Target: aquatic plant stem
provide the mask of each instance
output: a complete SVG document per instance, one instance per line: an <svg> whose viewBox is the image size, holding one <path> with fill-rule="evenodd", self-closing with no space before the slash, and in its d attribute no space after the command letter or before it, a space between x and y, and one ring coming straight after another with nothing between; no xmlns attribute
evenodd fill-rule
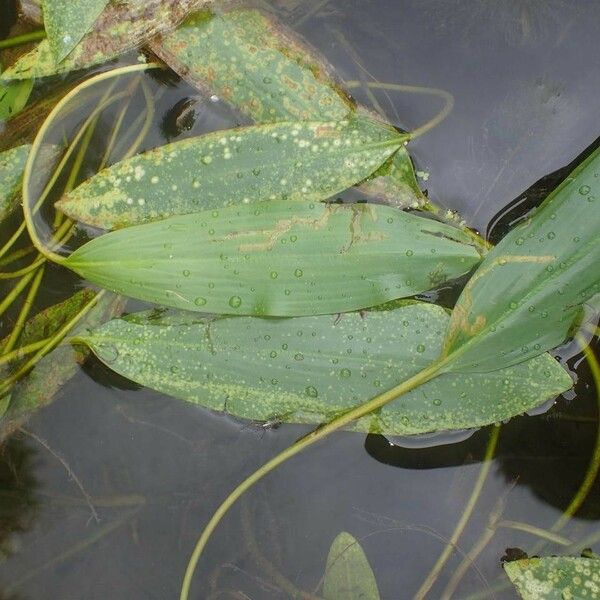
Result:
<svg viewBox="0 0 600 600"><path fill-rule="evenodd" d="M460 519L451 537L449 542L425 580L415 595L413 600L422 600L430 590L434 584L446 563L450 557L472 514L480 495L491 468L492 460L496 450L500 432L500 426L494 426L490 436L481 468L473 490Z"/></svg>
<svg viewBox="0 0 600 600"><path fill-rule="evenodd" d="M190 558L185 572L180 595L180 600L188 600L193 576L201 555L212 534L224 516L237 500L260 480L288 460L315 443L323 439L332 433L367 415L372 412L381 408L390 402L433 379L441 373L443 368L448 363L448 358L439 360L399 385L363 404L347 412L305 436L266 463L235 488L214 513L198 540Z"/></svg>
<svg viewBox="0 0 600 600"><path fill-rule="evenodd" d="M46 37L46 32L42 29L12 37L4 40L0 40L0 50L6 49L27 43L41 40Z"/></svg>
<svg viewBox="0 0 600 600"><path fill-rule="evenodd" d="M35 247L26 247L28 248L23 248L15 251L5 258L0 260L0 266L5 266L17 261L21 259L35 251Z"/></svg>
<svg viewBox="0 0 600 600"><path fill-rule="evenodd" d="M12 304L29 283L34 276L34 272L30 272L19 280L17 284L13 287L3 300L0 303L0 315L1 317Z"/></svg>
<svg viewBox="0 0 600 600"><path fill-rule="evenodd" d="M506 528L521 531L559 545L569 546L573 544L572 540L569 539L547 530L531 525L527 523L510 520L502 520L497 524L497 528Z"/></svg>
<svg viewBox="0 0 600 600"><path fill-rule="evenodd" d="M6 364L10 362L19 360L43 347L45 345L50 341L50 338L46 338L36 342L23 346L9 352L0 355L0 366Z"/></svg>
<svg viewBox="0 0 600 600"><path fill-rule="evenodd" d="M92 77L73 89L60 100L50 113L40 129L33 143L25 166L23 182L23 209L26 226L32 242L39 252L51 261L60 264L64 262L66 258L46 247L37 234L33 217L34 205L30 196L29 183L31 179L35 161L45 136L57 116L70 101L82 91L102 81L108 80L119 76L160 67L158 65L150 63L131 65L111 70ZM80 129L81 136L85 133L87 126L104 107L98 107L88 118L85 128ZM107 101L111 103L121 98L125 93L115 95ZM35 209L39 208L40 198L35 202ZM71 146L73 149L75 143L75 139Z"/></svg>

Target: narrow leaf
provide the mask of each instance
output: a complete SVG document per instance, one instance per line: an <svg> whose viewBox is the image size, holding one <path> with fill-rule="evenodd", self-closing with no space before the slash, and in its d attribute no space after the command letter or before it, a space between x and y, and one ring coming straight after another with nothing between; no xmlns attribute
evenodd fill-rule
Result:
<svg viewBox="0 0 600 600"><path fill-rule="evenodd" d="M469 245L465 235L451 227L389 207L360 204L348 205L297 202L289 200L228 207L224 209L171 218L106 234L87 243L70 256L63 264L98 285L129 296L168 306L207 313L288 316L345 312L376 305L392 299L413 295L467 272L479 261L479 254Z"/></svg>
<svg viewBox="0 0 600 600"><path fill-rule="evenodd" d="M0 82L0 123L20 112L26 105L33 88L33 80L24 80L4 84Z"/></svg>
<svg viewBox="0 0 600 600"><path fill-rule="evenodd" d="M600 598L600 560L591 558L552 557L526 559L505 563L504 570L516 588L523 600L589 600L593 598Z"/></svg>
<svg viewBox="0 0 600 600"><path fill-rule="evenodd" d="M27 144L13 149L0 153L0 224L18 205L19 200L18 195L21 186L22 178L26 160L30 148Z"/></svg>
<svg viewBox="0 0 600 600"><path fill-rule="evenodd" d="M445 355L453 355L450 369L457 371L490 370L513 364L541 353L562 343L581 314L581 305L600 292L600 237L597 232L600 222L600 150L595 150L544 202L530 218L513 229L487 256L464 289L455 308L445 347Z"/></svg>
<svg viewBox="0 0 600 600"><path fill-rule="evenodd" d="M146 39L175 27L190 11L206 4L212 0L130 0L126 3L118 2L111 3L98 19L95 28L83 37L80 44L61 62L57 62L47 39L40 42L35 49L21 57L9 68L0 75L0 81L5 81L45 77L90 67L110 60L142 44ZM63 2L67 6L71 2Z"/></svg>
<svg viewBox="0 0 600 600"><path fill-rule="evenodd" d="M289 319L261 319L249 317L228 317L215 320L201 318L186 312L152 311L109 322L81 338L105 364L118 373L138 383L189 402L247 419L293 423L322 423L415 375L439 356L449 316L440 306L405 301L393 309L348 314L341 317L324 316ZM488 374L442 375L354 424L354 430L396 435L409 435L443 430L476 427L504 420L535 407L572 386L571 378L556 361L546 354L516 366Z"/></svg>
<svg viewBox="0 0 600 600"><path fill-rule="evenodd" d="M329 551L323 585L323 596L325 600L379 600L380 596L374 574L363 550L358 541L350 533L342 532L335 539Z"/></svg>
<svg viewBox="0 0 600 600"><path fill-rule="evenodd" d="M270 17L257 10L237 9L218 15L205 11L190 16L179 28L168 35L150 42L152 50L180 75L206 94L214 94L228 103L237 111L258 123L294 120L341 120L355 107L332 74L334 69L319 54L298 39L295 34ZM361 187L361 191L387 200L400 207L416 207L422 205L425 199L416 181L411 160L406 150L402 149L390 161L390 165L376 177Z"/></svg>
<svg viewBox="0 0 600 600"><path fill-rule="evenodd" d="M42 0L44 21L48 41L55 60L58 64L72 51L92 26L107 5L109 0L70 0L66 2L62 0Z"/></svg>
<svg viewBox="0 0 600 600"><path fill-rule="evenodd" d="M392 155L407 139L392 128L367 118L335 122L286 122L248 127L226 132L221 131L169 144L119 163L102 171L78 187L58 203L57 207L72 218L105 229L112 229L183 214L235 204L272 200L301 200L305 202L324 200L367 177Z"/></svg>
<svg viewBox="0 0 600 600"><path fill-rule="evenodd" d="M79 364L85 357L84 347L76 348L70 345L61 345L44 357L29 374L12 388L7 411L0 421L0 440L12 433L34 412L51 403L58 390L77 372ZM50 337L56 333L84 307L95 295L94 290L84 289L62 302L52 306L39 313L27 322L19 341L21 347ZM73 334L85 331L122 312L123 300L112 296L102 298L81 323L74 329ZM0 376L20 367L21 362L11 364L11 370L5 370ZM0 347L5 344L2 340Z"/></svg>

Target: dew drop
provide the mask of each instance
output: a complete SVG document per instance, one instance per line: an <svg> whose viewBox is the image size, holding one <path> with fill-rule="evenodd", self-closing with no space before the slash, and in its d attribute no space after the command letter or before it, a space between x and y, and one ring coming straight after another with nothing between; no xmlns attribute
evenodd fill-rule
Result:
<svg viewBox="0 0 600 600"><path fill-rule="evenodd" d="M413 256L414 252L411 250L407 250L406 252L406 256L409 257Z"/></svg>
<svg viewBox="0 0 600 600"><path fill-rule="evenodd" d="M271 351L270 356L272 358L276 358L277 356L277 352L275 351Z"/></svg>
<svg viewBox="0 0 600 600"><path fill-rule="evenodd" d="M275 271L272 271L270 274L271 279L277 279L278 275L279 274Z"/></svg>
<svg viewBox="0 0 600 600"><path fill-rule="evenodd" d="M304 357L302 353L298 353L294 355L294 360L299 361L303 361L304 359Z"/></svg>
<svg viewBox="0 0 600 600"><path fill-rule="evenodd" d="M416 349L418 353L421 353L425 352L425 345L421 344L419 344Z"/></svg>
<svg viewBox="0 0 600 600"><path fill-rule="evenodd" d="M190 271L186 269L187 270L183 270L183 276L185 277L189 277L191 273L190 272Z"/></svg>
<svg viewBox="0 0 600 600"><path fill-rule="evenodd" d="M309 386L305 388L305 394L310 397L314 398L318 397L318 391L315 387L311 386Z"/></svg>
<svg viewBox="0 0 600 600"><path fill-rule="evenodd" d="M524 244L525 240L523 237L519 237L515 242L516 245L520 246Z"/></svg>
<svg viewBox="0 0 600 600"><path fill-rule="evenodd" d="M591 189L591 187L587 185L582 185L579 189L579 193L582 195L586 195L590 193Z"/></svg>
<svg viewBox="0 0 600 600"><path fill-rule="evenodd" d="M207 302L206 298L202 297L197 297L194 301L195 305L198 306L203 306L207 304Z"/></svg>
<svg viewBox="0 0 600 600"><path fill-rule="evenodd" d="M551 231L552 232L548 232L547 237L552 240L553 238L554 240L556 236L555 232Z"/></svg>
<svg viewBox="0 0 600 600"><path fill-rule="evenodd" d="M296 269L294 272L295 277L299 278L303 276L303 271L300 269Z"/></svg>
<svg viewBox="0 0 600 600"><path fill-rule="evenodd" d="M436 406L440 406L442 404L442 400L440 399L435 399L434 398L433 403Z"/></svg>
<svg viewBox="0 0 600 600"><path fill-rule="evenodd" d="M212 161L213 160L211 156L210 155L206 155L201 158L201 162L206 165L210 164Z"/></svg>
<svg viewBox="0 0 600 600"><path fill-rule="evenodd" d="M341 369L340 374L341 377L344 378L348 378L351 376L351 372L350 369L344 368L345 369Z"/></svg>
<svg viewBox="0 0 600 600"><path fill-rule="evenodd" d="M229 300L229 306L233 308L238 308L240 307L242 303L242 299L238 296L231 296Z"/></svg>

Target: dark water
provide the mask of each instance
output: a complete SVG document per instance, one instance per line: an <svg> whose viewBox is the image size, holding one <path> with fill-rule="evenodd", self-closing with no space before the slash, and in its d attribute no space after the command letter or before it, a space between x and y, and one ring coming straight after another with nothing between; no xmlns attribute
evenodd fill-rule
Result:
<svg viewBox="0 0 600 600"><path fill-rule="evenodd" d="M0 471L0 599L169 599L178 597L182 575L196 538L218 504L240 480L308 430L290 425L267 431L207 412L121 380L92 359L59 393L55 403L31 419L26 428L35 436L16 436L1 450ZM334 63L342 79L364 79L440 88L453 94L456 106L447 120L411 145L417 168L430 174L426 184L431 198L460 212L469 224L497 240L567 174L563 169L598 141L600 108L597 29L600 7L594 0L503 0L271 0L270 5ZM322 576L329 547L336 534L346 529L362 542L385 600L412 598L444 548L464 510L479 472L491 430L485 428L467 439L440 438L434 448L401 448L375 436L341 433L296 458L263 481L236 506L217 529L196 575L193 598L260 599L292 598L280 579L312 592ZM598 427L597 396L586 361L574 343L558 351L578 383L544 415L518 417L501 427L499 446L472 517L428 598L439 598L464 556L480 541L493 511L502 510L500 519L550 530L580 486L591 458ZM514 598L499 565L507 547L518 547L526 552L577 553L586 545L600 551L600 486L596 483L578 514L559 532L575 546L544 545L532 534L501 526L480 551L452 597ZM218 103L197 102L190 132L178 130L175 117L184 100L195 92L173 78L169 86L148 77L153 90L160 93L155 122L144 147L237 123L234 116ZM432 117L440 108L440 99L422 95L390 93L377 98L397 126L412 130ZM49 268L39 306L58 301L75 283L60 268Z"/></svg>

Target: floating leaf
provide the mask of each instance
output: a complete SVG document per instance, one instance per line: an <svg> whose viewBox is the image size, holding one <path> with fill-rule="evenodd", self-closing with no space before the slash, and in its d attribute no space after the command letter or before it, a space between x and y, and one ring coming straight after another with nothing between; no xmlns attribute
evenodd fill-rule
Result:
<svg viewBox="0 0 600 600"><path fill-rule="evenodd" d="M0 224L18 205L18 193L21 187L23 173L29 149L29 145L24 145L13 149L0 153Z"/></svg>
<svg viewBox="0 0 600 600"><path fill-rule="evenodd" d="M241 113L258 123L294 120L341 120L353 109L353 104L331 74L333 70L320 56L296 37L294 33L258 10L233 10L217 16L206 10L190 16L177 30L162 38L150 43L152 50L180 75L206 94L215 94ZM389 165L377 177L360 187L362 191L387 200L400 207L417 207L424 203L425 199L416 181L411 160L406 150L402 149L390 161Z"/></svg>
<svg viewBox="0 0 600 600"><path fill-rule="evenodd" d="M455 371L491 370L510 365L539 354L562 343L581 314L581 305L600 292L600 237L597 232L600 222L600 150L595 150L544 202L531 217L513 229L488 255L465 287L455 308L445 347L445 355L453 355L449 368Z"/></svg>
<svg viewBox="0 0 600 600"><path fill-rule="evenodd" d="M552 557L526 559L504 563L504 570L515 586L523 600L588 600L600 598L600 560L591 558Z"/></svg>
<svg viewBox="0 0 600 600"><path fill-rule="evenodd" d="M44 21L48 42L56 62L60 63L75 47L89 30L107 5L109 0L70 0L66 2L62 0L43 0L43 9Z"/></svg>
<svg viewBox="0 0 600 600"><path fill-rule="evenodd" d="M32 413L49 404L61 386L75 374L85 355L81 348L77 349L69 345L61 345L45 356L25 378L16 383L12 389L8 409L0 422L0 440L9 435ZM19 340L20 347L48 338L55 334L91 301L96 292L85 288L62 302L52 306L39 313L27 322ZM111 296L104 296L72 333L85 331L87 327L95 327L104 320L112 318L121 312L124 300ZM12 369L17 368L23 361L11 365ZM0 375L5 375L10 371L4 370ZM6 340L0 342L1 349Z"/></svg>
<svg viewBox="0 0 600 600"><path fill-rule="evenodd" d="M20 58L0 76L0 81L4 81L45 77L90 67L110 60L142 44L146 39L175 27L190 11L206 4L211 0L128 0L127 3L115 2L110 4L97 20L95 28L83 37L80 43L63 62L57 62L47 39L41 41L35 49ZM69 5L70 1L63 4Z"/></svg>
<svg viewBox="0 0 600 600"><path fill-rule="evenodd" d="M346 532L342 532L335 539L329 551L323 585L323 596L325 600L379 600L380 596L374 574L363 550L359 543L353 536Z"/></svg>
<svg viewBox="0 0 600 600"><path fill-rule="evenodd" d="M400 147L406 139L392 128L367 118L354 118L347 121L331 122L286 122L247 127L226 132L221 131L169 144L121 162L102 171L78 187L58 203L57 207L72 218L105 229L111 229L232 204L272 200L301 200L306 202L323 200L366 178Z"/></svg>
<svg viewBox="0 0 600 600"><path fill-rule="evenodd" d="M388 300L416 294L469 271L479 260L479 253L469 245L465 234L451 227L389 207L362 204L348 205L298 202L288 200L236 206L172 218L116 231L92 240L74 252L63 264L96 284L128 296L178 308L211 313L288 316L344 312L376 305Z"/></svg>
<svg viewBox="0 0 600 600"><path fill-rule="evenodd" d="M81 338L106 365L128 379L162 392L216 411L223 411L241 418L290 423L322 423L407 379L427 366L439 356L449 317L443 308L427 303L402 302L394 309L345 314L341 317L325 316L284 319L262 319L250 317L228 317L215 320L205 319L188 312L152 311L109 322ZM504 420L535 407L572 386L571 378L556 361L546 354L516 366L486 374L444 374L353 424L352 429L394 435L410 435L442 430L476 427Z"/></svg>
<svg viewBox="0 0 600 600"><path fill-rule="evenodd" d="M33 87L33 80L23 80L4 84L0 82L0 123L18 113L24 108L27 103Z"/></svg>

